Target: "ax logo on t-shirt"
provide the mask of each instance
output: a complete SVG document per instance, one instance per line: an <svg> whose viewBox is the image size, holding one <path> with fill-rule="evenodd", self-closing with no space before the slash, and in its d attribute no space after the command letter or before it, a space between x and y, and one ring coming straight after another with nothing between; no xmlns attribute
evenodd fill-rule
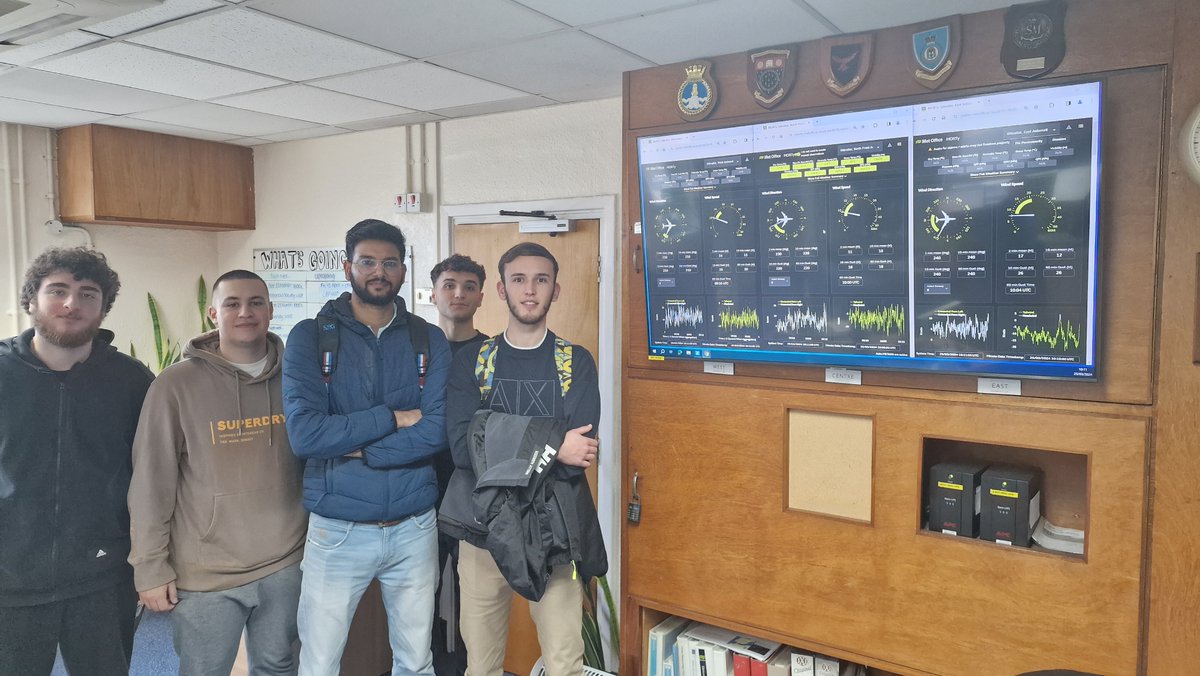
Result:
<svg viewBox="0 0 1200 676"><path fill-rule="evenodd" d="M534 417L555 417L555 404L559 388L558 382L554 380L528 380L496 379L493 383L492 395L489 408L497 412Z"/></svg>

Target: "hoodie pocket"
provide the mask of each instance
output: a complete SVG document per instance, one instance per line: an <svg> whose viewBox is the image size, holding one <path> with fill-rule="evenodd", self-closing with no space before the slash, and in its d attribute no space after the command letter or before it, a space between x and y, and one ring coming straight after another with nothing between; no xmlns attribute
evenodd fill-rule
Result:
<svg viewBox="0 0 1200 676"><path fill-rule="evenodd" d="M281 486L237 493L215 495L212 520L200 539L200 563L205 566L225 570L252 570L279 560L296 550L302 544L305 528L305 514L293 492Z"/></svg>

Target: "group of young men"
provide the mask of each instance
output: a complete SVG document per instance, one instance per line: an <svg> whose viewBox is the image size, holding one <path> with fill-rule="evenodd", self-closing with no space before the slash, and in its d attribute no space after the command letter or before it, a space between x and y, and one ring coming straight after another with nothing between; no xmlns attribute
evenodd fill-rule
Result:
<svg viewBox="0 0 1200 676"><path fill-rule="evenodd" d="M244 636L250 674L337 674L356 608L369 583L378 579L387 615L394 674L434 674L431 646L436 589L447 559L454 556L461 587L459 623L471 676L501 675L513 589L528 597L549 676L582 674L582 582L607 571L607 557L584 470L596 461L600 402L595 363L587 350L553 335L545 323L559 292L557 260L538 243L520 243L501 256L496 293L510 310L506 331L489 339L472 322L484 296L485 269L466 256L452 255L430 272L439 327L411 313L398 295L406 275L404 235L393 225L369 218L347 231L344 273L353 288L292 329L286 344L268 330L273 312L266 283L252 271L232 270L216 279L208 312L217 329L191 339L182 361L154 377L143 365L112 348L112 333L100 328L121 285L102 254L84 249L52 249L38 257L27 271L20 298L34 327L0 344L0 674L49 675L58 650L71 674L126 674L131 660L136 600L153 611L170 612L181 674L229 674Z"/></svg>

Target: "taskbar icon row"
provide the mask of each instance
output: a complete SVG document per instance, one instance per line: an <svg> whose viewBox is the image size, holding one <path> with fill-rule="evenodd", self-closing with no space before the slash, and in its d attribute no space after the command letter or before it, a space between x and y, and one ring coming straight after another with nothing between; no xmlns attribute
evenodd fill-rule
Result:
<svg viewBox="0 0 1200 676"><path fill-rule="evenodd" d="M711 358L712 355L711 350L705 350L694 348L666 348L654 347L649 350L650 356L671 357L700 358L705 359Z"/></svg>

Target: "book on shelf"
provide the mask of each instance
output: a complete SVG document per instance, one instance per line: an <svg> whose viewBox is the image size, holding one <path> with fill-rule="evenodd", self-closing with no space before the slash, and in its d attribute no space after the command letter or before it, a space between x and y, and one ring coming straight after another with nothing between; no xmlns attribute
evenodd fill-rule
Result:
<svg viewBox="0 0 1200 676"><path fill-rule="evenodd" d="M672 616L667 618L651 629L648 635L647 650L648 655L647 666L647 676L666 676L665 670L666 666L671 660L672 649L678 636L692 623L684 617Z"/></svg>
<svg viewBox="0 0 1200 676"><path fill-rule="evenodd" d="M689 627L683 634L692 638L725 648L737 654L741 654L758 661L764 661L768 659L781 647L780 643L763 639L746 634L704 624L696 623Z"/></svg>
<svg viewBox="0 0 1200 676"><path fill-rule="evenodd" d="M706 662L707 668L707 672L706 676L733 676L733 654L726 647L709 644L705 646L707 658Z"/></svg>
<svg viewBox="0 0 1200 676"><path fill-rule="evenodd" d="M791 665L792 651L785 649L781 649L766 662L766 676L792 676Z"/></svg>
<svg viewBox="0 0 1200 676"><path fill-rule="evenodd" d="M751 676L751 661L747 656L739 654L733 654L733 672L734 676Z"/></svg>
<svg viewBox="0 0 1200 676"><path fill-rule="evenodd" d="M791 676L815 676L815 670L814 657L809 654L801 652L793 652L791 655Z"/></svg>

